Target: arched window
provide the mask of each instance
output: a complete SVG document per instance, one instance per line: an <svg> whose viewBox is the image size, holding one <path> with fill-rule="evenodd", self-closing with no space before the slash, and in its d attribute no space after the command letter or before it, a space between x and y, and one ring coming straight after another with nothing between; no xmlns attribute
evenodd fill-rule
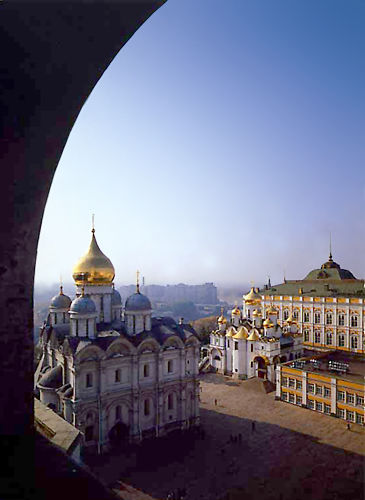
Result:
<svg viewBox="0 0 365 500"><path fill-rule="evenodd" d="M319 324L321 320L321 314L318 312L316 312L314 316L314 323Z"/></svg>
<svg viewBox="0 0 365 500"><path fill-rule="evenodd" d="M358 319L357 315L353 315L352 317L351 315L351 327L357 327L358 325Z"/></svg>
<svg viewBox="0 0 365 500"><path fill-rule="evenodd" d="M115 371L115 382L118 383L121 381L121 371L122 370L118 369L116 370Z"/></svg>
<svg viewBox="0 0 365 500"><path fill-rule="evenodd" d="M338 325L340 326L344 326L345 322L345 318L344 314L339 314L338 319Z"/></svg>
<svg viewBox="0 0 365 500"><path fill-rule="evenodd" d="M86 376L86 387L89 388L93 386L93 380L92 373L87 373Z"/></svg>
<svg viewBox="0 0 365 500"><path fill-rule="evenodd" d="M328 345L332 345L332 335L329 331L327 334L326 332L326 344Z"/></svg>
<svg viewBox="0 0 365 500"><path fill-rule="evenodd" d="M299 314L297 310L296 309L293 313L293 318L294 320L298 320Z"/></svg>
<svg viewBox="0 0 365 500"><path fill-rule="evenodd" d="M352 336L351 339L351 348L353 349L357 349L358 347L358 337L356 336Z"/></svg>
<svg viewBox="0 0 365 500"><path fill-rule="evenodd" d="M326 316L326 323L327 325L331 325L332 323L332 313L327 313Z"/></svg>
<svg viewBox="0 0 365 500"><path fill-rule="evenodd" d="M90 335L89 334L89 321L90 320L86 319L86 336Z"/></svg>
<svg viewBox="0 0 365 500"><path fill-rule="evenodd" d="M286 308L286 310L284 310L284 317L283 315L285 321L286 320L287 320L289 316L289 312Z"/></svg>
<svg viewBox="0 0 365 500"><path fill-rule="evenodd" d="M340 347L344 347L345 345L345 338L343 334L340 334L338 337L338 346Z"/></svg>
<svg viewBox="0 0 365 500"><path fill-rule="evenodd" d="M309 342L309 330L305 330L304 333L304 340L305 342Z"/></svg>
<svg viewBox="0 0 365 500"><path fill-rule="evenodd" d="M321 339L321 335L320 332L315 332L315 343L320 343Z"/></svg>
<svg viewBox="0 0 365 500"><path fill-rule="evenodd" d="M305 322L309 322L309 316L310 318L309 312L305 311L303 317L303 321Z"/></svg>

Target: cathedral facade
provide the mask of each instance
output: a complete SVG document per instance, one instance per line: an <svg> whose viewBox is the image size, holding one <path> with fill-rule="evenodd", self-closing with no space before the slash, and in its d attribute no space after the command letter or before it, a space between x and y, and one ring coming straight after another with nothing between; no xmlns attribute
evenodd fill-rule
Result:
<svg viewBox="0 0 365 500"><path fill-rule="evenodd" d="M275 371L278 364L289 360L300 358L303 353L302 335L298 332L297 323L289 316L283 328L278 322L278 310L272 306L264 310L261 305L261 295L252 287L251 291L243 297L243 310L236 306L231 313L231 322L227 321L223 314L218 319L218 328L210 333L210 343L208 351L207 363L217 372L242 379L258 377L275 383L276 379Z"/></svg>
<svg viewBox="0 0 365 500"><path fill-rule="evenodd" d="M35 375L35 388L42 403L47 405L84 433L85 447L101 451L113 444L140 440L148 436L159 436L175 429L182 429L199 424L199 394L198 367L200 343L193 328L180 321L178 325L172 318L153 318L151 304L147 296L140 292L138 278L135 293L128 297L123 308L120 295L113 283L115 273L112 263L101 251L97 243L93 229L89 250L74 267L73 276L76 286L76 296L73 300L63 293L62 286L59 294L52 299L47 320L42 328L38 347L39 361Z"/></svg>

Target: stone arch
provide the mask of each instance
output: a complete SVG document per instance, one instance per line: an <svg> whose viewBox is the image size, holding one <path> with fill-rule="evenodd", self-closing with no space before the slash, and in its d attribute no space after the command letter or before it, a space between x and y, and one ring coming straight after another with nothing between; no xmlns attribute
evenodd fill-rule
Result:
<svg viewBox="0 0 365 500"><path fill-rule="evenodd" d="M145 340L138 346L137 351L138 354L141 354L147 351L157 352L160 350L160 346L156 340L152 338L149 338Z"/></svg>
<svg viewBox="0 0 365 500"><path fill-rule="evenodd" d="M108 359L109 358L119 355L127 356L136 353L136 349L127 339L123 339L119 338L114 341L108 347L106 351L106 355Z"/></svg>
<svg viewBox="0 0 365 500"><path fill-rule="evenodd" d="M188 347L192 347L199 346L200 344L199 340L193 335L190 336L190 337L185 340L185 346Z"/></svg>
<svg viewBox="0 0 365 500"><path fill-rule="evenodd" d="M82 349L81 349L78 354L77 352L76 359L81 363L91 360L98 360L102 359L105 355L104 351L99 347L95 345L88 345Z"/></svg>
<svg viewBox="0 0 365 500"><path fill-rule="evenodd" d="M184 344L182 340L176 335L171 335L173 336L169 336L163 343L162 348L173 347L180 349L180 348L184 348Z"/></svg>
<svg viewBox="0 0 365 500"><path fill-rule="evenodd" d="M8 409L0 418L2 433L7 434L33 435L33 296L35 263L40 230L44 209L54 174L71 130L85 101L113 59L138 28L163 4L165 0L152 0L148 2L95 2L91 8L86 10L83 3L33 3L18 4L6 2L1 7L1 23L6 29L0 30L0 45L8 48L3 55L3 64L7 69L6 80L0 100L4 129L2 137L6 145L1 160L4 166L2 170L2 184L6 195L2 200L3 213L13 214L1 221L0 253L2 257L0 291L0 309L5 312L0 327L0 337L4 343L4 348L0 349L5 377L13 382L2 389L3 407ZM52 70L44 79L44 69L50 61L52 53ZM31 22L32 18L38 21L24 30L24 22ZM41 45L40 40L47 40L47 50ZM16 386L17 398L12 397ZM9 360L9 352L13 353Z"/></svg>

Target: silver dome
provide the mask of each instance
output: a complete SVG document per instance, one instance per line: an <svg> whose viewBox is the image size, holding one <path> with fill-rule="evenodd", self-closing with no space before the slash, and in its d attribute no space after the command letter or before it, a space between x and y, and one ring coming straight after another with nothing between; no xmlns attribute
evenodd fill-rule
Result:
<svg viewBox="0 0 365 500"><path fill-rule="evenodd" d="M83 314L84 313L92 313L96 312L96 308L95 304L92 299L87 296L81 296L73 300L71 305L70 312L75 312Z"/></svg>
<svg viewBox="0 0 365 500"><path fill-rule="evenodd" d="M63 295L62 286L58 295L54 296L51 300L50 306L54 308L63 309L67 309L70 307L71 303L71 298L64 294Z"/></svg>
<svg viewBox="0 0 365 500"><path fill-rule="evenodd" d="M121 297L120 293L116 290L114 288L111 299L112 306L119 305L123 304L122 303Z"/></svg>
<svg viewBox="0 0 365 500"><path fill-rule="evenodd" d="M150 301L147 296L144 295L138 292L135 293L127 298L125 305L125 310L128 311L138 311L151 310L152 308Z"/></svg>

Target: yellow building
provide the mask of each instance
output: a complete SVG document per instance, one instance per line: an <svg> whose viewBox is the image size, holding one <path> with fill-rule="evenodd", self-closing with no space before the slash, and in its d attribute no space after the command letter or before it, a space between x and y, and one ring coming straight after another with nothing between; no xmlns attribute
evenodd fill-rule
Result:
<svg viewBox="0 0 365 500"><path fill-rule="evenodd" d="M266 287L260 291L263 317L266 317L266 310L273 306L279 311L278 324L284 324L288 318L294 320L298 325L299 332L303 333L303 346L320 350L337 350L365 354L365 346L364 324L365 318L365 281L361 279L356 279L350 271L343 269L334 261L330 252L329 259L320 268L312 271L302 280L285 280L282 284Z"/></svg>
<svg viewBox="0 0 365 500"><path fill-rule="evenodd" d="M345 358L341 352L319 354L282 364L276 368L276 399L334 416L352 423L364 424L364 408L365 386L364 380L365 370L365 362L361 357L347 354ZM345 369L347 365L346 373L340 371L341 368Z"/></svg>

